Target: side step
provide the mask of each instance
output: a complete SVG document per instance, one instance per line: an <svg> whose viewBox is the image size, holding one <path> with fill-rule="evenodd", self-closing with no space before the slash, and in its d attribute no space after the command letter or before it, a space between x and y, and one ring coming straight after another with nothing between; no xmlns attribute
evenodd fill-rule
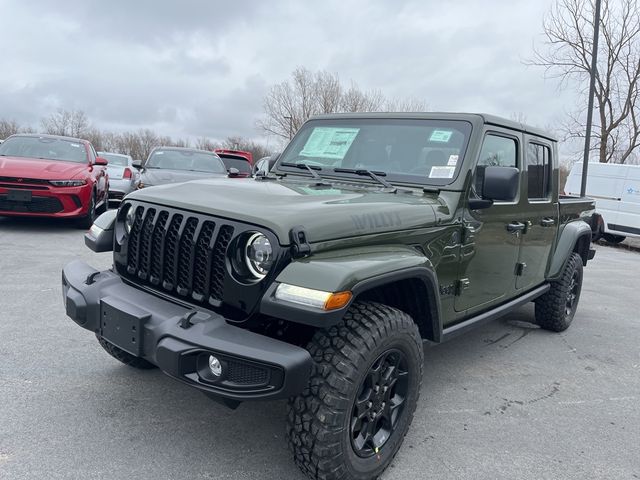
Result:
<svg viewBox="0 0 640 480"><path fill-rule="evenodd" d="M443 342L462 334L473 328L503 316L544 294L549 290L550 284L545 284L493 309L482 313L476 316L472 317L450 327L443 329L440 341Z"/></svg>

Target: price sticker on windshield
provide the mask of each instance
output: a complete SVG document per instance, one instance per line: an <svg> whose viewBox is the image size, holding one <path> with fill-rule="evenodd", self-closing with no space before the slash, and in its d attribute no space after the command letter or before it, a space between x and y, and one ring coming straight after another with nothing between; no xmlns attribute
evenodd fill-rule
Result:
<svg viewBox="0 0 640 480"><path fill-rule="evenodd" d="M455 172L456 166L432 166L431 170L429 174L429 178L442 179L448 179L453 178Z"/></svg>
<svg viewBox="0 0 640 480"><path fill-rule="evenodd" d="M428 139L432 142L440 142L445 143L449 142L453 132L449 130L434 130L431 134L430 139Z"/></svg>

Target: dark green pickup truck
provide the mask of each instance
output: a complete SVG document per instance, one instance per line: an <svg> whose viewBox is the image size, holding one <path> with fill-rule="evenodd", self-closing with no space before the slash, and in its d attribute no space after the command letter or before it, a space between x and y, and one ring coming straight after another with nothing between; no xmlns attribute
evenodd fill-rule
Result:
<svg viewBox="0 0 640 480"><path fill-rule="evenodd" d="M288 440L298 466L313 479L367 479L377 477L394 458L413 419L423 374L423 341L442 342L476 325L504 315L526 303L535 301L535 321L543 328L561 332L572 323L580 295L584 264L593 257L589 219L594 206L589 198L559 198L557 142L545 132L490 115L425 113L421 114L350 114L315 117L304 124L270 170L246 179L207 179L140 190L126 197L119 209L102 214L84 239L94 251L113 251L114 268L102 272L78 261L65 266L62 279L66 312L77 324L93 332L106 351L125 364L140 368L159 367L167 374L235 408L241 401L288 398Z"/></svg>

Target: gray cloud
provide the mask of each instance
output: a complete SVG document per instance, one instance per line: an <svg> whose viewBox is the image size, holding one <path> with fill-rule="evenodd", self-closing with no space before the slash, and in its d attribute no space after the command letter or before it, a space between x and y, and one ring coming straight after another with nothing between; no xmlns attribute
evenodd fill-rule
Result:
<svg viewBox="0 0 640 480"><path fill-rule="evenodd" d="M485 111L506 116L522 111L533 124L547 125L573 106L574 96L568 91L558 93L555 82L545 81L541 71L525 67L521 60L529 54L550 0L540 2L492 0L484 2L461 0L456 2L416 1L380 2L332 0L311 3L290 1L269 2L237 1L230 3L191 0L183 2L70 0L62 5L44 1L5 0L0 18L0 31L4 39L0 80L0 116L37 126L38 119L59 107L84 110L96 126L109 129L150 128L175 137L258 135L255 124L262 112L262 99L269 86L286 79L297 65L337 72L344 81L354 80L363 88L379 88L387 97L423 97L433 109L461 111Z"/></svg>

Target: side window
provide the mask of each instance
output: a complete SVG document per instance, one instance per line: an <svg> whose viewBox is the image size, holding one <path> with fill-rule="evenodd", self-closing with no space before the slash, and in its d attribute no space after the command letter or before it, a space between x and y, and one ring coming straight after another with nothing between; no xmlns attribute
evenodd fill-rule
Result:
<svg viewBox="0 0 640 480"><path fill-rule="evenodd" d="M527 166L528 188L528 199L545 199L549 197L550 190L551 156L549 147L540 144L530 143L527 148L526 160Z"/></svg>
<svg viewBox="0 0 640 480"><path fill-rule="evenodd" d="M484 180L484 169L489 166L512 167L517 167L517 143L515 139L493 134L487 134L484 140L476 168L474 181L475 189L478 194L482 191L482 187Z"/></svg>

